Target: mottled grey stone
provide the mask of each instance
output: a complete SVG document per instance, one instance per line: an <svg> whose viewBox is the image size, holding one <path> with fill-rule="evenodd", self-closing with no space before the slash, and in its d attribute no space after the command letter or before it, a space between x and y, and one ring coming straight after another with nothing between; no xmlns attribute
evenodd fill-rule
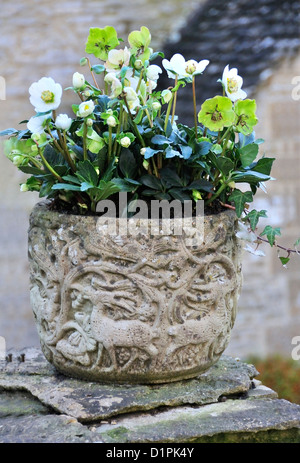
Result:
<svg viewBox="0 0 300 463"><path fill-rule="evenodd" d="M251 387L251 379L258 374L254 366L243 363L230 357L224 356L205 373L194 379L174 382L169 384L151 385L112 385L87 382L69 378L57 373L53 373L52 367L48 368L48 364L38 350L31 349L27 355L25 350L25 362L12 362L0 371L0 387L10 391L25 390L56 412L72 416L82 422L91 422L129 412L151 410L163 406L177 406L187 404L195 404L199 405L216 402L222 397L242 394L246 395ZM19 358L20 354L15 353L13 358Z"/></svg>
<svg viewBox="0 0 300 463"><path fill-rule="evenodd" d="M31 394L24 392L9 392L0 390L0 419L11 416L17 417L18 416L44 414L49 414L49 409L42 404L38 399L34 398Z"/></svg>
<svg viewBox="0 0 300 463"><path fill-rule="evenodd" d="M143 443L148 442L155 443L162 442L166 443L239 442L300 442L300 406L288 402L284 400L272 399L264 399L260 400L228 400L227 402L211 404L200 407L179 407L151 415L147 414L133 415L117 419L116 424L103 424L97 428L102 440L108 443L116 442L123 443Z"/></svg>
<svg viewBox="0 0 300 463"><path fill-rule="evenodd" d="M64 415L48 415L42 416L35 416L11 417L0 419L0 443L80 443L101 442L100 437L91 432L74 418Z"/></svg>

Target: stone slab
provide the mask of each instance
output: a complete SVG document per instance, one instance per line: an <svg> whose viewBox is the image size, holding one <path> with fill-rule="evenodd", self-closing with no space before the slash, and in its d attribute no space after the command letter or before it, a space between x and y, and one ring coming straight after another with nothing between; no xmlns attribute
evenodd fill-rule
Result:
<svg viewBox="0 0 300 463"><path fill-rule="evenodd" d="M102 442L99 435L92 432L72 417L64 415L40 415L36 416L32 416L10 417L0 419L0 443L83 443Z"/></svg>
<svg viewBox="0 0 300 463"><path fill-rule="evenodd" d="M30 393L42 403L57 413L69 415L81 422L93 422L113 417L124 413L151 410L164 406L175 407L188 404L199 405L218 402L223 397L243 394L247 394L252 384L252 380L258 373L254 367L231 357L224 356L212 367L205 373L194 379L159 385L116 385L87 382L68 378L56 372L52 366L48 364L40 350L31 348L20 352L12 352L12 362L4 363L0 369L0 388L9 391L25 390ZM25 362L20 362L23 353L25 357Z"/></svg>
<svg viewBox="0 0 300 463"><path fill-rule="evenodd" d="M283 400L275 399L262 399L260 400L229 400L225 402L205 405L198 407L187 406L170 409L152 414L140 414L117 418L115 425L105 424L96 428L102 441L108 443L157 443L161 442L168 443L247 442L289 442L293 443L300 442L300 406Z"/></svg>

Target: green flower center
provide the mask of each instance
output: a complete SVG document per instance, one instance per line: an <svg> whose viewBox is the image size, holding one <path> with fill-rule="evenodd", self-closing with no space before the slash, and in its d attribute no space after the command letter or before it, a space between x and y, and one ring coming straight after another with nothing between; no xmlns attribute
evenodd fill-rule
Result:
<svg viewBox="0 0 300 463"><path fill-rule="evenodd" d="M55 96L54 93L48 90L44 90L41 95L41 99L46 103L53 103L54 101Z"/></svg>
<svg viewBox="0 0 300 463"><path fill-rule="evenodd" d="M227 88L229 93L236 93L238 90L238 85L237 81L233 78L228 78L227 81Z"/></svg>
<svg viewBox="0 0 300 463"><path fill-rule="evenodd" d="M197 65L196 61L194 60L190 60L186 62L186 66L185 70L188 74L192 74L196 71Z"/></svg>

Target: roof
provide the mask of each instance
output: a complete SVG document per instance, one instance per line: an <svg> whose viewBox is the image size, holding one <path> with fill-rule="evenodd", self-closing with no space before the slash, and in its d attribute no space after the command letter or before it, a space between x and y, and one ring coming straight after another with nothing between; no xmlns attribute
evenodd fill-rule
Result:
<svg viewBox="0 0 300 463"><path fill-rule="evenodd" d="M170 59L174 53L181 53L186 59L209 59L210 63L202 76L197 77L197 100L202 102L206 99L221 93L221 84L216 81L222 77L224 67L228 64L230 68L236 67L244 80L243 89L247 92L249 97L253 96L258 85L272 74L278 63L284 58L294 56L300 48L300 0L257 0L253 2L246 0L227 1L221 0L208 0L196 11L185 26L179 32L179 39L175 42L167 43L162 47L166 58ZM190 123L192 102L191 87L187 86L179 91L178 98L177 114L184 119L185 123ZM160 87L170 85L170 80L162 77L160 81Z"/></svg>

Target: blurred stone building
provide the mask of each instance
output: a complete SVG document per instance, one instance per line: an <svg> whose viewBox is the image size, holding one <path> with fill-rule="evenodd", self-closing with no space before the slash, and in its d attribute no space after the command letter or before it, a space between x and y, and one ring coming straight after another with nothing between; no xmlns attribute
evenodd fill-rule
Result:
<svg viewBox="0 0 300 463"><path fill-rule="evenodd" d="M163 50L168 59L177 51L187 58L211 60L204 75L197 78L197 102L221 93L218 81L225 66L236 67L244 78L244 90L257 100L259 121L255 134L267 142L261 146L261 154L276 158L272 175L278 180L268 183L268 195L261 193L255 201L254 207L269 210L268 224L282 227L283 238L278 241L283 244L292 245L300 235L300 164L300 43L299 24L300 2L293 0L258 0L254 2L243 0L232 1L166 0L162 3L157 0L131 0L130 4L117 0L51 0L16 0L7 4L0 12L0 75L6 79L6 100L0 100L0 130L9 127L17 127L17 122L32 116L32 108L28 100L28 86L43 76L51 76L65 88L70 85L73 72L80 71L79 60L83 55L89 27L112 25L117 29L119 36L125 39L130 31L146 24L152 32L154 48ZM266 257L261 258L245 253L244 266L244 285L240 301L239 312L227 354L244 357L249 354L266 355L274 351L290 355L292 338L300 334L300 257L293 258L286 269L282 268L275 250L265 246ZM0 147L0 335L5 336L8 348L39 344L29 304L27 258L27 240L28 214L38 198L36 194L19 192L18 184L25 179L4 156ZM177 112L184 123L191 123L192 105L189 88L180 91ZM65 91L62 111L69 112L68 105L73 102L73 94Z"/></svg>

